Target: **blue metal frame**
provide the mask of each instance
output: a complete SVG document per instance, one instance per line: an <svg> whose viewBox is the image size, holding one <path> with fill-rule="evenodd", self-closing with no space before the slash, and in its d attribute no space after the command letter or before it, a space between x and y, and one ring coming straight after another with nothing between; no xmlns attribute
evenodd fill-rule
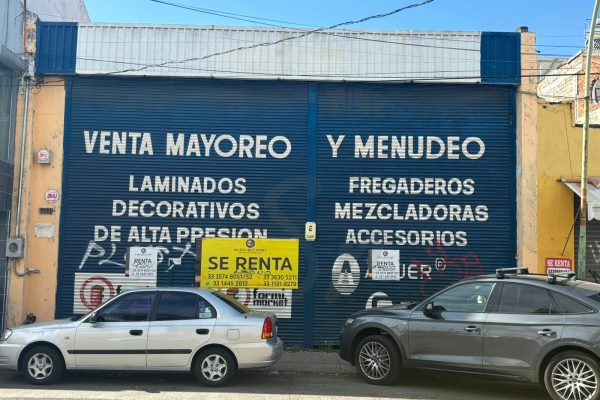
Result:
<svg viewBox="0 0 600 400"><path fill-rule="evenodd" d="M66 204L65 199L68 192L67 188L69 183L69 168L65 166L64 161L67 160L66 153L69 147L70 137L68 133L71 125L72 88L74 79L65 79L65 110L63 134L63 157L61 206L59 222L59 248L57 282L57 286L55 303L56 305L60 304L63 288L62 284L64 275L64 268L61 268L64 251L64 245L63 241L64 233L64 213L62 210L62 204ZM55 318L58 318L59 307L55 306Z"/></svg>
<svg viewBox="0 0 600 400"><path fill-rule="evenodd" d="M501 84L511 84L518 85L521 81L521 34L517 32L481 32L480 55L480 74L482 83Z"/></svg>
<svg viewBox="0 0 600 400"><path fill-rule="evenodd" d="M53 74L70 75L75 74L76 66L78 31L78 24L66 22L45 22L38 20L36 28L36 50L35 61L36 73L41 74ZM56 53L50 53L51 50Z"/></svg>
<svg viewBox="0 0 600 400"><path fill-rule="evenodd" d="M307 171L308 175L307 180L307 220L311 222L316 222L316 196L317 152L317 116L318 94L318 85L311 82L308 86L308 100L309 104L308 127ZM304 307L304 348L313 348L314 326L313 318L307 317L314 314L315 292L315 282L316 250L314 241L305 241L306 251L306 277L304 298L305 302Z"/></svg>
<svg viewBox="0 0 600 400"><path fill-rule="evenodd" d="M518 222L517 207L518 202L517 195L517 116L516 93L516 88L509 88L509 99L512 116L511 121L513 129L511 129L513 147L510 155L511 171L511 180L510 184L511 192L511 196L514 200L511 210L514 216L514 221L512 233L513 253L515 257L515 265L517 262L517 226Z"/></svg>

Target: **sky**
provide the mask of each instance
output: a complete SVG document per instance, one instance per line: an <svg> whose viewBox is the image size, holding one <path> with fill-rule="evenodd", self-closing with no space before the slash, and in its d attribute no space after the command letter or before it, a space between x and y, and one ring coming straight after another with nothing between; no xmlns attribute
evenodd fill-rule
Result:
<svg viewBox="0 0 600 400"><path fill-rule="evenodd" d="M345 27L349 29L443 30L476 31L514 31L524 25L537 34L538 52L542 55L573 55L584 45L584 33L592 14L594 0L435 0L428 4L401 12L391 16ZM340 23L390 11L423 0L306 0L302 1L262 0L163 0L170 3L254 17L285 21L264 23L290 27L310 29L309 27L289 24L303 24L316 27L325 27ZM179 8L146 0L84 0L92 22L171 24L198 25L261 26L250 22L237 20Z"/></svg>

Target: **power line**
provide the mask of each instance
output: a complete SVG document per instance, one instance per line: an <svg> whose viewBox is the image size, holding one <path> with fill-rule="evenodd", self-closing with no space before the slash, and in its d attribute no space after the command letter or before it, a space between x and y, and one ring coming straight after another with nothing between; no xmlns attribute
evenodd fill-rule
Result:
<svg viewBox="0 0 600 400"><path fill-rule="evenodd" d="M340 80L351 79L354 83L363 78L365 82L392 82L400 80L405 81L437 81L482 79L482 75L473 75L480 70L438 70L407 72L403 73L395 72L351 73L311 74L285 73L281 72L269 73L254 71L246 71L208 68L169 66L162 66L165 68L179 70L183 72L197 71L206 73L229 74L228 76L209 78L228 79L251 76L266 77L273 79L281 77L300 77L308 80L312 78L319 79L327 79L336 78ZM560 77L581 75L576 73L538 73L545 68L522 68L521 71L535 71L539 74L529 74L486 76L486 78L497 78L538 77ZM76 60L92 61L115 64L138 65L142 66L146 64L124 61L79 57ZM157 78L171 78L204 79L208 76L164 76L158 75ZM103 76L107 76L101 73L83 74L77 76L81 78ZM41 82L39 85L48 85L54 82L62 84L63 80ZM0 84L0 86L21 86L17 84ZM440 74L440 76L429 76L427 75ZM454 76L442 75L444 74L455 74ZM468 74L456 76L457 73ZM63 79L67 80L71 77Z"/></svg>
<svg viewBox="0 0 600 400"><path fill-rule="evenodd" d="M207 73L230 74L222 77L209 77L219 79L230 79L251 76L267 77L271 79L276 79L280 77L306 78L306 80L315 79L326 79L337 78L337 82L349 79L356 82L362 79L366 82L400 82L440 81L484 79L484 76L471 74L480 70L438 70L407 72L403 74L396 72L382 72L366 73L312 74L284 73L280 72L270 73L251 71L242 71L234 70L162 65L161 68L178 69L185 72L192 71L198 71ZM542 78L551 77L580 76L581 72L565 73L538 73L546 68L536 68L523 68L519 71L536 71L538 74L508 74L492 76L486 75L485 78L494 79L508 79L532 77ZM123 61L104 59L77 57L77 60L92 61L107 63L145 66L145 64ZM82 78L107 76L106 72L105 73L83 74L77 76ZM49 84L55 82L62 86L63 80L41 82L39 85L52 86ZM447 76L443 75L437 76L422 76L436 74L450 74L462 73L471 75ZM183 76L185 78L192 79L197 78L206 80L207 76ZM182 78L182 76L162 76L158 74L157 78ZM20 84L0 84L0 86L20 86ZM65 81L75 77L66 77Z"/></svg>
<svg viewBox="0 0 600 400"><path fill-rule="evenodd" d="M218 10L196 7L160 0L149 0L149 1L166 5L212 15L214 15L237 20L277 27L286 27L286 26L267 24L257 21L257 20L273 22L288 25L304 26L305 27L316 28L316 26L306 24L287 21L272 19L258 17L241 14L232 13Z"/></svg>
<svg viewBox="0 0 600 400"><path fill-rule="evenodd" d="M540 44L536 44L537 47L542 47L561 48L573 48L580 49L580 50L584 48L584 46L570 45L556 45Z"/></svg>
<svg viewBox="0 0 600 400"><path fill-rule="evenodd" d="M369 78L362 75L329 75L307 74L276 74L256 72L252 73L223 70L195 69L206 72L230 73L232 74L265 76L275 80L278 77L302 77L309 81L312 78L339 78L340 80L335 82L345 82L343 78L352 79L356 79L365 78L370 79L365 81L350 81L353 83L398 83L427 82L482 79L481 75L446 76L430 77L399 76L392 76L384 78ZM534 74L512 75L504 75L484 76L488 79L510 79L519 77L523 78L534 77L555 77L578 76L584 75L581 73L563 73L559 74ZM52 81L40 82L33 85L46 86L62 86L64 82L69 80L80 79L80 83L85 83L86 78L107 77L105 73L77 76L66 76L64 79ZM207 77L181 77L173 76L165 77L157 76L150 78L161 79L207 79ZM213 78L214 79L231 79L232 76ZM551 97L563 97L561 96L548 96ZM57 85L52 84L57 83Z"/></svg>
<svg viewBox="0 0 600 400"><path fill-rule="evenodd" d="M143 66L147 64L138 63L131 61L126 61L94 58L82 57L76 57L77 60L97 62L106 63ZM243 71L213 70L199 67L176 66L172 66L162 66L162 68L177 69L187 71L203 71L226 72L233 72L242 74L247 72ZM478 68L477 70L423 70L410 72L413 74L424 74L447 73L468 73L481 72ZM360 73L351 76L382 75L399 74L397 72L374 72L370 73ZM542 67L538 67L534 68L521 68L520 71L545 71L546 69ZM344 75L348 76L350 74L321 74L318 76L329 76ZM279 73L267 73L255 72L258 73L268 75L279 75ZM310 76L316 76L316 74L307 74ZM421 65L428 63L418 62ZM253 73L252 71L247 73Z"/></svg>
<svg viewBox="0 0 600 400"><path fill-rule="evenodd" d="M558 38L575 37L583 37L586 35L582 34L577 34L579 35L538 35L538 37L547 37Z"/></svg>
<svg viewBox="0 0 600 400"><path fill-rule="evenodd" d="M160 0L149 0L149 1L174 7L236 20L253 23L261 25L287 29L296 29L291 27L261 22L265 21L309 27L316 27L312 25L305 24L259 17L233 13L219 10L201 8ZM371 33L367 31L349 31L348 34L343 33L325 32L313 32L319 34L346 38L354 40L372 41L376 42L418 47L433 48L449 49L469 51L480 51L475 49L456 48L423 44L387 41L380 39L375 39L365 38L358 36L351 36L351 34L361 33L362 35ZM581 49L583 46L571 45L560 45L541 44L537 45L525 45L523 46L535 47L562 48L568 48ZM478 41L453 38L444 38L445 41L450 41L466 43L481 43ZM417 38L420 40L439 40L439 38L428 37L424 35ZM320 28L324 30L330 28ZM564 55L554 55L558 57Z"/></svg>
<svg viewBox="0 0 600 400"><path fill-rule="evenodd" d="M453 50L473 52L480 52L480 49L441 46L417 43L400 42L389 40L369 38L350 35L357 34L369 34L369 32L348 31L340 30L337 32L316 32L320 35L333 36L362 41L382 43L406 46L440 49L445 50ZM540 53L524 52L521 55L532 55L548 57L570 58L574 55L572 54ZM461 41L445 37L429 38L421 36L412 36L411 38L416 40L429 39L448 41ZM129 41L109 41L101 40L98 44L133 44ZM179 44L199 44L199 41L178 41ZM144 41L143 44L155 44L164 43L164 41ZM251 42L253 41L237 38L237 42ZM338 51L357 51L354 49L335 49ZM464 58L450 57L446 57L446 59L458 59L462 60ZM479 41L465 41L467 43L482 43ZM429 55L417 55L423 57L429 57ZM299 46L305 48L313 48L315 47ZM506 61L496 61L499 62L508 62ZM94 42L88 42L89 45ZM387 54L385 53L377 53L380 54ZM507 61L510 62L517 62L515 61Z"/></svg>
<svg viewBox="0 0 600 400"><path fill-rule="evenodd" d="M226 18L254 23L267 26L289 29L294 29L288 26L293 25L314 28L318 28L317 26L308 24L266 18L228 12L226 11L202 8L161 0L149 0L149 1L174 7L202 13L219 16ZM563 45L541 44L524 46L531 46L557 48L570 48L581 49L582 45ZM443 38L447 41L453 41L467 43L479 43L479 41L454 38ZM438 38L423 36L418 39L433 40L438 40ZM260 21L266 21L284 24L285 25L280 25L265 23ZM318 33L323 34L345 37L345 36L322 32ZM353 31L349 33L371 33L367 31ZM360 39L362 38L348 37L354 39ZM401 45L406 43L397 43Z"/></svg>
<svg viewBox="0 0 600 400"><path fill-rule="evenodd" d="M350 83L354 85L387 84L406 84L422 82L433 82L441 80L449 81L453 79L469 79L482 78L475 76L464 76L466 77L426 78L407 78L392 80L388 79L380 80L358 81L330 81L337 83ZM40 88L44 86L55 87L62 87L70 81L78 80L77 86L84 87L98 86L98 82L91 81L86 82L86 78L105 77L105 75L90 75L86 76L66 76L60 80L40 82L29 82L25 85L31 88ZM514 92L534 96L540 99L545 99L550 98L568 100L579 100L585 98L581 96L572 96L554 95L540 96L537 92L533 92L517 89ZM189 79L207 79L206 77L194 78L168 77L172 79L184 80ZM583 75L580 73L575 73L571 74L558 74L550 76L574 76ZM541 77L545 75L521 75L521 77ZM504 78L512 76L492 76L491 78ZM224 80L231 79L230 76L225 78L218 78ZM111 79L125 79L117 76ZM20 87L25 86L19 83L15 85ZM447 85L452 83L442 82ZM160 77L154 77L154 79L160 79ZM295 82L291 80L286 82ZM0 86L9 86L1 84ZM135 77L139 79L143 77ZM143 78L147 78L145 75Z"/></svg>
<svg viewBox="0 0 600 400"><path fill-rule="evenodd" d="M342 81L346 79L350 79L354 82L363 78L365 82L395 82L400 81L405 82L434 81L468 80L483 79L482 75L438 76L423 76L423 75L456 73L461 73L468 74L478 72L480 70L438 70L407 72L403 74L396 72L385 72L363 73L352 74L348 73L332 74L313 74L270 73L251 71L241 71L222 69L215 69L194 67L166 65L157 65L162 68L177 69L185 71L198 71L210 73L225 73L230 75L225 77L210 77L220 79L231 79L237 77L231 75L245 76L260 76L275 79L279 77L295 77L306 78L306 80L315 79L324 79L337 78ZM580 76L582 73L538 73L546 68L523 68L519 71L535 71L539 74L508 74L493 76L486 75L485 78L494 79L508 79L532 77L542 78L551 77ZM128 61L77 57L77 60L91 61L116 64L137 65L144 67L147 65ZM80 74L80 77L108 76L107 73ZM0 86L19 86L19 84L0 84ZM206 76L190 77L185 75L185 78L206 78ZM168 78L176 78L179 76L168 76ZM41 85L47 85L52 82L46 82ZM56 82L62 84L63 80L55 81ZM130 70L138 70L134 68ZM384 77L381 75L389 75Z"/></svg>
<svg viewBox="0 0 600 400"><path fill-rule="evenodd" d="M433 46L429 45L400 42L396 42L365 38L357 36L352 36L340 33L326 32L319 31L319 29L331 29L317 27L313 25L292 23L285 21L268 19L240 14L229 13L222 11L189 6L181 4L169 2L162 0L149 0L149 1L174 7L203 13L241 21L253 23L266 26L294 30L300 32L311 32L306 30L302 30L283 25L278 25L256 21L259 20L278 22L315 28L312 33L346 38L354 40L360 40L411 46L419 47L446 48L442 46ZM455 41L459 41L467 43L479 43L478 41L470 40L460 40L456 39ZM473 49L453 48L446 49L477 51ZM363 31L353 31L349 34L356 33L370 33ZM432 39L434 38L421 37L424 39Z"/></svg>
<svg viewBox="0 0 600 400"><path fill-rule="evenodd" d="M393 15L406 10L419 7L433 2L435 0L425 0L419 3L414 3L407 6L396 9L389 12L374 15L355 20L347 21L335 24L329 27L315 29L303 32L297 35L288 37L270 42L265 42L252 45L239 47L215 53L210 54L200 57L196 57L180 60L173 60L155 64L150 64L139 68L105 73L105 75L109 75L130 72L138 72L150 68L163 66L171 64L179 64L194 61L198 61L247 49L272 46L280 43L305 37L322 31L335 29L341 26L348 26L368 21L374 19L378 19Z"/></svg>

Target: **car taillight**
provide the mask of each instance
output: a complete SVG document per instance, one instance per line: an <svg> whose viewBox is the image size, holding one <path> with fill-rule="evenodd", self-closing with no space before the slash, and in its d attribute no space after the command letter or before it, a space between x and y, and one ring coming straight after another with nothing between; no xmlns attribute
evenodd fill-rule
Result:
<svg viewBox="0 0 600 400"><path fill-rule="evenodd" d="M261 339L269 339L273 337L273 322L271 318L267 317L264 321L262 331Z"/></svg>

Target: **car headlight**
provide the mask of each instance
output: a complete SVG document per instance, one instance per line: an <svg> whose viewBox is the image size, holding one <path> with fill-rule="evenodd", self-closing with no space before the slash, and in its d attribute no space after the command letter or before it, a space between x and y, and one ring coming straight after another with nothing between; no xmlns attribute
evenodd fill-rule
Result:
<svg viewBox="0 0 600 400"><path fill-rule="evenodd" d="M11 336L13 332L11 329L6 329L3 333L1 338L0 340L3 341L7 341Z"/></svg>
<svg viewBox="0 0 600 400"><path fill-rule="evenodd" d="M345 322L344 326L348 326L352 324L354 322L354 318L348 318Z"/></svg>

